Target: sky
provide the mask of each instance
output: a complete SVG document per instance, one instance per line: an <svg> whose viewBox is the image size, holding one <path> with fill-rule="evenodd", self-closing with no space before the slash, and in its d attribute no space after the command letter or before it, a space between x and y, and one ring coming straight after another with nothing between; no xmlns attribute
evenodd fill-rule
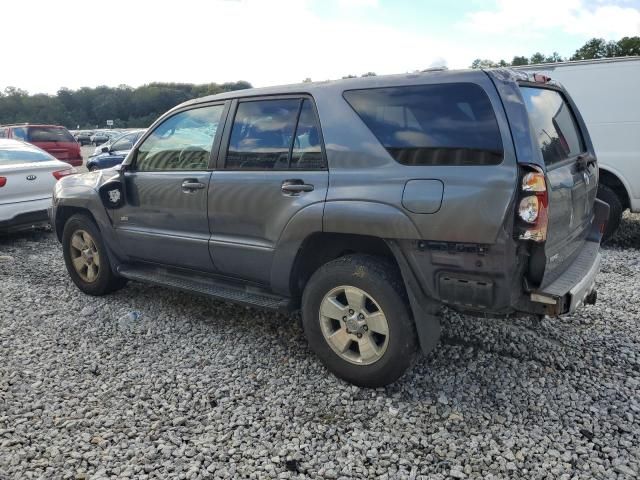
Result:
<svg viewBox="0 0 640 480"><path fill-rule="evenodd" d="M557 50L562 56L569 56L589 39L595 37L618 40L624 36L640 35L640 0L429 0L158 0L146 2L131 0L31 0L3 3L0 19L0 42L3 51L0 62L0 91L10 85L35 93L54 93L62 87L71 88L128 85L134 87L155 81L201 83L247 80L255 86L296 83L305 79L326 80L373 71L379 74L410 72L436 66L467 68L475 58L510 60L515 55L530 56L538 50L548 55Z"/></svg>

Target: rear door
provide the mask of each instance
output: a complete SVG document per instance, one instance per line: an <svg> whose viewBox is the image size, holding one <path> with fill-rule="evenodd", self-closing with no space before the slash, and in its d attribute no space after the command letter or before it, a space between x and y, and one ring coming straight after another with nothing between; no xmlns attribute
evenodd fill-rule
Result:
<svg viewBox="0 0 640 480"><path fill-rule="evenodd" d="M562 270L560 267L568 263L575 257L590 229L593 215L593 207L597 191L598 169L595 157L588 150L584 136L570 103L561 90L547 87L522 86L521 90L537 145L541 152L546 167L549 196L549 203L547 240L545 246L546 262L545 283L553 278L553 272Z"/></svg>
<svg viewBox="0 0 640 480"><path fill-rule="evenodd" d="M223 118L224 102L192 108L175 113L158 124L134 151L132 162L125 174L126 203L124 207L113 212L113 220L122 248L131 259L209 272L213 269L208 247L209 231L207 212L208 187L211 174L211 152L219 134L218 127Z"/></svg>
<svg viewBox="0 0 640 480"><path fill-rule="evenodd" d="M218 169L213 172L208 203L211 235L210 248L213 261L220 273L265 284L269 283L274 252L281 234L290 220L303 209L326 199L328 180L328 172L321 142L320 128L314 104L310 97L286 96L276 98L244 99L234 103L224 135ZM322 229L322 214L312 219L317 230Z"/></svg>

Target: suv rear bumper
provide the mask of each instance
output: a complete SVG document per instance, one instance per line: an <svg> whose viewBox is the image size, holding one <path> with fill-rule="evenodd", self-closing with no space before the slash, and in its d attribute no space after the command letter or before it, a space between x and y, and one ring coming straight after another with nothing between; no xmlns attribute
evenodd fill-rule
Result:
<svg viewBox="0 0 640 480"><path fill-rule="evenodd" d="M600 246L598 242L586 241L580 253L569 267L565 270L561 276L547 286L531 292L530 296L531 302L543 304L546 315L554 316L572 313L584 303L589 303L589 297L595 290L595 280L600 268L601 261Z"/></svg>

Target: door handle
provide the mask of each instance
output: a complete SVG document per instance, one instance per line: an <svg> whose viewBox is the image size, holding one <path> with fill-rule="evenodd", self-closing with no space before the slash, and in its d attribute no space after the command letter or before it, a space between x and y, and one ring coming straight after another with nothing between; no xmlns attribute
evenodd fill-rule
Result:
<svg viewBox="0 0 640 480"><path fill-rule="evenodd" d="M310 184L305 184L302 180L297 179L293 180L284 180L281 186L281 190L284 194L293 195L297 195L303 192L310 192L314 190L314 186Z"/></svg>
<svg viewBox="0 0 640 480"><path fill-rule="evenodd" d="M190 192L196 190L203 189L207 186L205 184L193 179L188 179L183 181L182 186L182 190L186 192Z"/></svg>

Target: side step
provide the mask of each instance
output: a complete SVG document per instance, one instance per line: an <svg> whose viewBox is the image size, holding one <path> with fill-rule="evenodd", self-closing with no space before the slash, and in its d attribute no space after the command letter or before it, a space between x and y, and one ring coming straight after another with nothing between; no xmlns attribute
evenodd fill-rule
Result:
<svg viewBox="0 0 640 480"><path fill-rule="evenodd" d="M160 267L135 264L137 265L122 265L118 267L118 274L128 279L162 286L232 302L255 307L281 311L290 311L291 303L289 298L271 294L254 287L238 284L227 283L218 279L199 274Z"/></svg>

